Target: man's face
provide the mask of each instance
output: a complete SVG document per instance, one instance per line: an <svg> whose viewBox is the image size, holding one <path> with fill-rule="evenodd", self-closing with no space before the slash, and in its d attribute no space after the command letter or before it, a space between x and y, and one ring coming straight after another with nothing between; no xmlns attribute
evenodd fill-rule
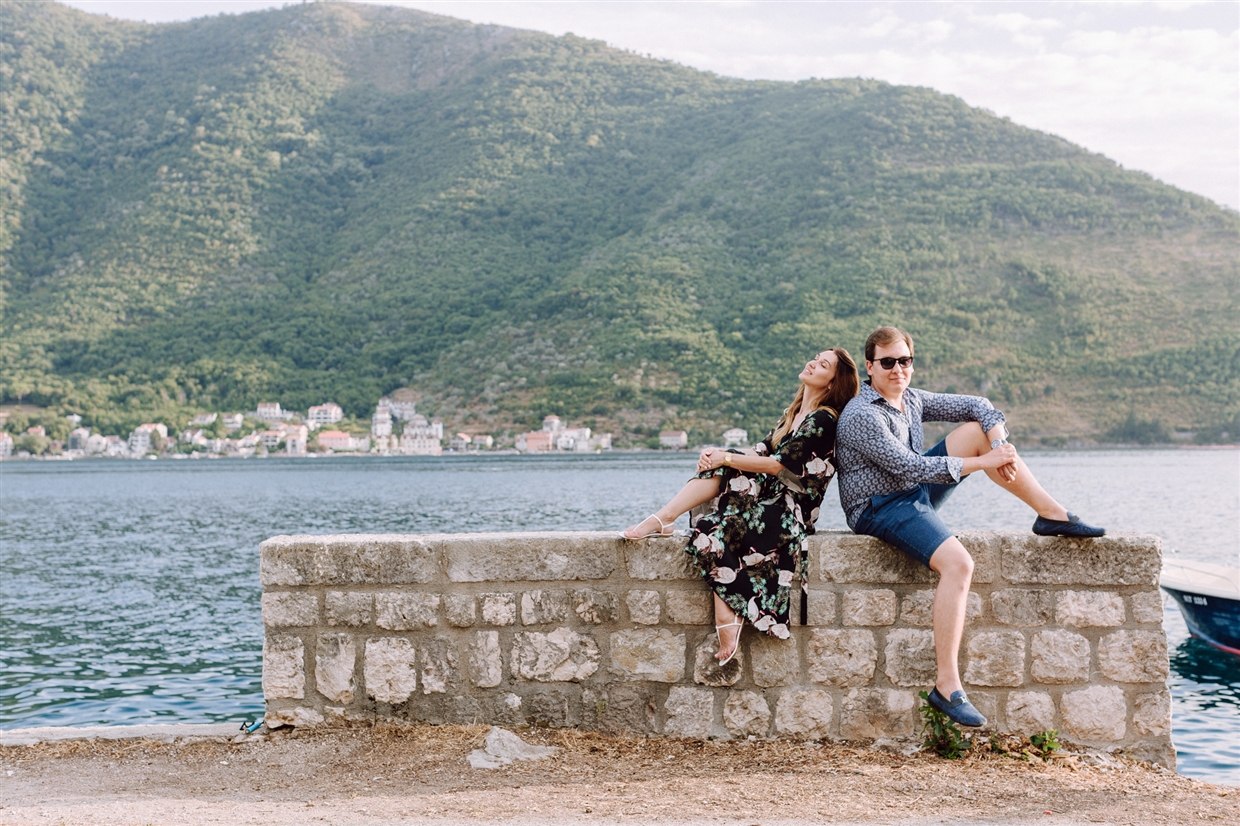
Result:
<svg viewBox="0 0 1240 826"><path fill-rule="evenodd" d="M913 366L902 367L897 363L890 369L883 369L879 361L884 358L903 358L911 355L907 342L900 340L889 345L876 347L874 360L866 360L866 370L871 379L872 385L880 394L886 396L902 394L909 384L913 373Z"/></svg>

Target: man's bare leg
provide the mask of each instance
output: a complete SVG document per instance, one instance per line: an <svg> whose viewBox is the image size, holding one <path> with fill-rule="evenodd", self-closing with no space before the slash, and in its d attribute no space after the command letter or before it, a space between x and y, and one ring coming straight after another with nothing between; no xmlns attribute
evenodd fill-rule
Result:
<svg viewBox="0 0 1240 826"><path fill-rule="evenodd" d="M654 515L664 524L670 526L680 515L710 501L720 494L721 478L712 477L704 479L693 478L660 509L656 510ZM623 532L625 536L639 537L653 531L658 531L661 527L648 517L640 522L629 527Z"/></svg>
<svg viewBox="0 0 1240 826"><path fill-rule="evenodd" d="M1061 521L1068 519L1068 511L1043 489L1025 463L1018 457L1016 461L1016 471L1014 479L1009 482L997 469L986 469L985 472L990 479L1031 507L1042 518ZM990 441L978 423L968 423L957 428L947 436L947 451L950 456L964 458L978 457L990 452Z"/></svg>
<svg viewBox="0 0 1240 826"><path fill-rule="evenodd" d="M937 548L929 560L929 567L941 576L934 598L932 617L937 671L936 686L943 697L950 698L953 692L962 689L958 663L958 657L966 614L967 602L974 565L971 556L956 537L950 537Z"/></svg>

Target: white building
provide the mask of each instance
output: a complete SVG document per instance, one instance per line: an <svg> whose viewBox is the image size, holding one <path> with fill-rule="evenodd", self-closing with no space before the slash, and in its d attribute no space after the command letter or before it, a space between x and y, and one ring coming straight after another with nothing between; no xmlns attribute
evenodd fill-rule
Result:
<svg viewBox="0 0 1240 826"><path fill-rule="evenodd" d="M274 450L285 438L285 432L281 429L268 429L260 434L261 441L268 450Z"/></svg>
<svg viewBox="0 0 1240 826"><path fill-rule="evenodd" d="M10 434L6 432L0 432L0 458L10 457L13 453L14 441Z"/></svg>
<svg viewBox="0 0 1240 826"><path fill-rule="evenodd" d="M463 433L457 433L449 440L449 449L455 452L459 452L469 450L473 439L467 434Z"/></svg>
<svg viewBox="0 0 1240 826"><path fill-rule="evenodd" d="M400 451L406 455L433 455L437 456L442 454L442 423L428 423L425 417L420 415L416 415L405 424L400 441ZM438 433L435 425L439 424Z"/></svg>
<svg viewBox="0 0 1240 826"><path fill-rule="evenodd" d="M687 447L688 437L686 432L682 430L668 430L660 432L658 437L661 448L684 449Z"/></svg>
<svg viewBox="0 0 1240 826"><path fill-rule="evenodd" d="M190 429L188 428L180 433L179 437L179 441L185 444L200 446L206 446L209 440L202 429Z"/></svg>
<svg viewBox="0 0 1240 826"><path fill-rule="evenodd" d="M162 439L167 439L167 427L161 423L144 423L131 432L128 441L129 452L140 457L151 451L153 447L154 438L156 434Z"/></svg>
<svg viewBox="0 0 1240 826"><path fill-rule="evenodd" d="M105 456L118 457L128 456L130 453L130 449L126 440L122 439L119 436L111 435L106 437L106 445L103 452Z"/></svg>
<svg viewBox="0 0 1240 826"><path fill-rule="evenodd" d="M612 449L612 434L608 433L594 435L590 441L591 447L596 450L609 451Z"/></svg>
<svg viewBox="0 0 1240 826"><path fill-rule="evenodd" d="M481 435L476 435L472 437L472 446L476 449L491 449L494 444L494 440L491 435L483 434Z"/></svg>
<svg viewBox="0 0 1240 826"><path fill-rule="evenodd" d="M542 432L553 433L559 432L563 427L562 419L555 415L547 415L542 422Z"/></svg>
<svg viewBox="0 0 1240 826"><path fill-rule="evenodd" d="M205 413L196 415L189 424L194 427L205 427L215 423L219 415L218 413Z"/></svg>
<svg viewBox="0 0 1240 826"><path fill-rule="evenodd" d="M724 447L744 446L748 445L748 435L746 430L741 428L731 428L723 433Z"/></svg>
<svg viewBox="0 0 1240 826"><path fill-rule="evenodd" d="M261 421L275 422L282 421L291 416L291 414L283 410L278 402L266 402L258 404L257 409L253 415Z"/></svg>
<svg viewBox="0 0 1240 826"><path fill-rule="evenodd" d="M555 436L555 445L558 450L569 452L588 452L590 448L590 440L591 432L590 428L563 428Z"/></svg>
<svg viewBox="0 0 1240 826"><path fill-rule="evenodd" d="M108 442L107 438L100 434L92 434L87 438L85 450L87 454L101 454L105 452L107 448Z"/></svg>
<svg viewBox="0 0 1240 826"><path fill-rule="evenodd" d="M243 414L238 413L226 414L223 417L223 423L226 431L230 432L238 430L242 427L244 418Z"/></svg>
<svg viewBox="0 0 1240 826"><path fill-rule="evenodd" d="M316 430L322 426L339 422L343 420L344 416L342 408L337 404L328 402L324 404L310 407L306 420L310 430Z"/></svg>
<svg viewBox="0 0 1240 826"><path fill-rule="evenodd" d="M78 427L71 431L68 437L67 449L72 450L79 450L85 452L87 442L91 434L89 428L82 428Z"/></svg>
<svg viewBox="0 0 1240 826"><path fill-rule="evenodd" d="M410 421L417 415L415 402L408 402L392 401L386 398L380 399L380 404L386 404L393 419L403 421Z"/></svg>
<svg viewBox="0 0 1240 826"><path fill-rule="evenodd" d="M304 456L307 452L307 446L309 431L308 427L304 425L287 427L285 433L285 442L287 454L293 456Z"/></svg>
<svg viewBox="0 0 1240 826"><path fill-rule="evenodd" d="M372 417L372 425L371 432L374 437L386 437L392 435L392 416L390 408L386 403L387 399L381 399L379 404L375 412Z"/></svg>

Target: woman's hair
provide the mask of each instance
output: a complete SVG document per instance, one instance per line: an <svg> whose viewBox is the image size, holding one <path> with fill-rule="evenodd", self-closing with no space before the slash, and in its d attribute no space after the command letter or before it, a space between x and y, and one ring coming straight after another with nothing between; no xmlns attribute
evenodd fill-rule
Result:
<svg viewBox="0 0 1240 826"><path fill-rule="evenodd" d="M847 350L841 347L835 347L830 349L838 358L833 380L817 409L829 409L837 419L847 402L857 395L859 388L859 378L856 364ZM801 383L789 407L785 409L773 432L773 447L785 436L790 429L804 399L805 385Z"/></svg>
<svg viewBox="0 0 1240 826"><path fill-rule="evenodd" d="M876 329L867 337L864 348L866 361L873 361L877 347L886 347L902 340L907 344L910 356L914 354L914 346L912 338L908 333L892 326L884 326Z"/></svg>

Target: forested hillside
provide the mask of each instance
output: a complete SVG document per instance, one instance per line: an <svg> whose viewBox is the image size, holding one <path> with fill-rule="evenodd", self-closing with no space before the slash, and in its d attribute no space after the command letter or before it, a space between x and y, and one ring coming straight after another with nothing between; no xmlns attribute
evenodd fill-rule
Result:
<svg viewBox="0 0 1240 826"><path fill-rule="evenodd" d="M785 83L737 81L616 50L596 41L475 25L420 12L328 2L154 27L91 16L48 2L0 0L0 199L0 401L42 404L113 432L156 417L178 427L197 410L251 409L261 399L296 409L334 399L352 415L367 416L379 395L406 386L421 394L421 408L475 433L523 428L547 413L642 437L658 427L684 427L703 440L736 423L755 432L788 402L801 362L819 349L839 343L856 353L873 325L896 323L916 336L920 386L990 395L1026 442L1161 437L1179 428L1208 441L1240 432L1240 221L1234 212L932 90L855 79Z"/></svg>

